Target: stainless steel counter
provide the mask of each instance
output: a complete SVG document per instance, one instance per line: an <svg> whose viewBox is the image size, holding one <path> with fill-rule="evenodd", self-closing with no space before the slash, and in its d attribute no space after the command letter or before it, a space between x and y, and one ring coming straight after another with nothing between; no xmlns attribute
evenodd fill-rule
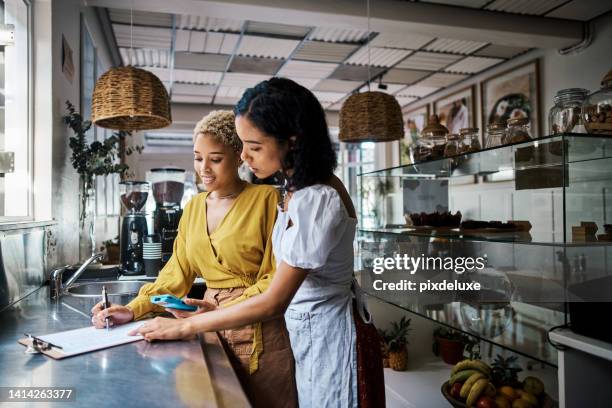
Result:
<svg viewBox="0 0 612 408"><path fill-rule="evenodd" d="M210 333L189 341L156 342L150 343L142 341L56 361L44 355L30 355L24 353L25 347L16 342L25 333L40 335L91 325L89 316L64 303L56 303L49 299L49 288L45 286L0 313L0 387L50 387L75 388L76 402L65 402L65 406L146 407L238 407L250 406L216 333ZM55 403L39 403L39 406L62 406ZM30 402L18 406L33 406Z"/></svg>

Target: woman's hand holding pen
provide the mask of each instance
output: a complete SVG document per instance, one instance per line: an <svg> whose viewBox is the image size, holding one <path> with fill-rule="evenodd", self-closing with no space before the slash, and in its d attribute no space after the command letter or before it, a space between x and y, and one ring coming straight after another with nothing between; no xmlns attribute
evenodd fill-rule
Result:
<svg viewBox="0 0 612 408"><path fill-rule="evenodd" d="M216 305L210 302L204 300L191 298L184 298L183 301L188 305L192 306L196 306L198 309L192 312L166 307L166 311L170 312L175 318L187 318L202 313L211 311L216 309Z"/></svg>
<svg viewBox="0 0 612 408"><path fill-rule="evenodd" d="M127 308L126 306L115 304L111 304L109 308L103 309L103 302L98 302L91 310L93 325L97 328L104 328L106 324L105 318L110 317L109 326L124 324L134 320L134 315L131 309Z"/></svg>

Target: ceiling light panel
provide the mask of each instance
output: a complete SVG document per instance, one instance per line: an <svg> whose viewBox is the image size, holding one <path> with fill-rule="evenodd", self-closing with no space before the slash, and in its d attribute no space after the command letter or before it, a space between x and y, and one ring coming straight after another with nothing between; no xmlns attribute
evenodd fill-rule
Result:
<svg viewBox="0 0 612 408"><path fill-rule="evenodd" d="M222 76L222 72L202 71L196 70L174 69L174 82L178 82L198 84L207 84L214 85L218 84Z"/></svg>
<svg viewBox="0 0 612 408"><path fill-rule="evenodd" d="M271 76L275 74L283 63L285 60L280 59L249 57L235 56L229 68L229 72L251 73Z"/></svg>
<svg viewBox="0 0 612 408"><path fill-rule="evenodd" d="M420 51L411 55L395 66L395 68L436 71L458 60L463 57L457 55L429 52L424 52Z"/></svg>
<svg viewBox="0 0 612 408"><path fill-rule="evenodd" d="M396 96L396 100L397 100L401 107L403 107L417 100L419 99L416 97L410 97L406 96L402 97Z"/></svg>
<svg viewBox="0 0 612 408"><path fill-rule="evenodd" d="M465 58L450 66L445 69L445 71L450 72L473 74L477 73L504 61L504 59L495 58L479 57L474 57L470 56Z"/></svg>
<svg viewBox="0 0 612 408"><path fill-rule="evenodd" d="M330 77L330 79L339 79L344 80L359 81L363 82L368 80L369 78L373 78L377 76L383 72L385 68L376 67L372 66L370 67L366 66L346 65L340 65L333 73Z"/></svg>
<svg viewBox="0 0 612 408"><path fill-rule="evenodd" d="M177 94L173 94L171 97L171 101L174 103L179 103L202 104L211 104L213 97L211 96L184 95Z"/></svg>
<svg viewBox="0 0 612 408"><path fill-rule="evenodd" d="M170 69L168 68L146 67L141 68L144 69L152 73L166 85L166 88L168 88L167 84L170 80Z"/></svg>
<svg viewBox="0 0 612 408"><path fill-rule="evenodd" d="M128 48L122 47L119 50L124 65L128 65L144 67L160 67L164 68L169 66L170 60L170 54L169 50L157 49Z"/></svg>
<svg viewBox="0 0 612 408"><path fill-rule="evenodd" d="M222 84L217 91L216 98L225 97L238 98L238 99L242 97L247 88L245 87L223 86Z"/></svg>
<svg viewBox="0 0 612 408"><path fill-rule="evenodd" d="M440 38L429 44L423 49L427 51L442 52L467 55L483 47L488 44L485 42L480 42L460 40Z"/></svg>
<svg viewBox="0 0 612 408"><path fill-rule="evenodd" d="M223 79L221 86L230 87L238 87L245 88L252 87L262 81L266 80L271 78L267 75L247 74L239 73L226 73Z"/></svg>
<svg viewBox="0 0 612 408"><path fill-rule="evenodd" d="M332 62L339 63L343 61L360 46L360 45L344 43L335 43L319 41L313 41L307 40L298 48L292 58L298 60L306 60L324 62Z"/></svg>
<svg viewBox="0 0 612 408"><path fill-rule="evenodd" d="M398 48L414 50L420 49L420 48L434 39L435 38L418 35L391 33L379 33L370 43L371 46L387 47L392 48Z"/></svg>
<svg viewBox="0 0 612 408"><path fill-rule="evenodd" d="M386 48L362 46L358 51L353 54L350 58L345 61L345 64L358 65L368 65L382 67L391 67L411 54L414 51L394 48Z"/></svg>
<svg viewBox="0 0 612 408"><path fill-rule="evenodd" d="M352 92L364 83L360 81L351 81L332 79L325 79L320 81L315 88L316 91L331 92L343 92L345 93Z"/></svg>
<svg viewBox="0 0 612 408"><path fill-rule="evenodd" d="M300 85L308 89L312 90L320 81L320 79L314 78L305 78L293 76L290 79L294 81Z"/></svg>
<svg viewBox="0 0 612 408"><path fill-rule="evenodd" d="M206 33L206 32L190 30L177 30L176 37L175 48L178 53L183 51L204 53L221 54L232 54L240 37L238 34L231 34L212 32Z"/></svg>
<svg viewBox="0 0 612 408"><path fill-rule="evenodd" d="M415 82L421 79L426 76L432 73L429 71L422 71L414 70L400 69L392 68L384 75L382 79L384 83L394 83L403 84L407 85Z"/></svg>
<svg viewBox="0 0 612 408"><path fill-rule="evenodd" d="M244 56L275 58L288 58L299 44L300 42L296 40L280 39L260 36L244 35L239 46L237 54Z"/></svg>
<svg viewBox="0 0 612 408"><path fill-rule="evenodd" d="M203 85L180 83L174 83L172 91L173 91L173 95L181 95L204 96L213 96L216 89L216 85Z"/></svg>
<svg viewBox="0 0 612 408"><path fill-rule="evenodd" d="M232 32L240 32L244 23L243 21L239 20L216 18L212 18L203 16L191 15L177 15L177 28L180 29L192 30Z"/></svg>
<svg viewBox="0 0 612 408"><path fill-rule="evenodd" d="M291 25L271 23L253 21L249 21L246 32L248 33L269 35L300 38L301 39L307 35L311 28L309 27Z"/></svg>
<svg viewBox="0 0 612 408"><path fill-rule="evenodd" d="M541 15L567 2L567 0L540 0L536 1L530 0L496 0L484 8L488 10L519 14L536 15Z"/></svg>
<svg viewBox="0 0 612 408"><path fill-rule="evenodd" d="M491 44L474 53L473 55L478 56L482 56L502 58L508 59L527 51L528 48L508 46L493 44Z"/></svg>
<svg viewBox="0 0 612 408"><path fill-rule="evenodd" d="M305 61L296 61L290 60L282 67L278 74L278 75L290 78L294 77L309 78L317 78L321 79L330 76L339 65L340 64L324 63Z"/></svg>
<svg viewBox="0 0 612 408"><path fill-rule="evenodd" d="M420 97L418 98L424 97L433 93L441 88L427 86L417 85L412 85L403 89L396 93L396 97L407 97L405 96L414 97Z"/></svg>
<svg viewBox="0 0 612 408"><path fill-rule="evenodd" d="M118 47L148 48L169 49L171 44L172 29L153 27L134 26L132 31L130 25L117 24L113 24L113 28L117 42Z"/></svg>
<svg viewBox="0 0 612 408"><path fill-rule="evenodd" d="M337 28L329 27L315 27L308 37L309 40L314 40L330 42L356 43L360 43L364 41L368 38L368 31L366 30Z"/></svg>
<svg viewBox="0 0 612 408"><path fill-rule="evenodd" d="M315 90L314 94L317 98L323 107L325 108L332 105L341 99L347 94L343 93L323 92L316 92Z"/></svg>
<svg viewBox="0 0 612 408"><path fill-rule="evenodd" d="M134 10L132 15L128 9L119 9L109 8L109 17L111 22L129 25L133 20L133 24L139 26L147 26L172 28L172 15L165 13L150 12Z"/></svg>
<svg viewBox="0 0 612 408"><path fill-rule="evenodd" d="M444 73L435 73L417 84L428 87L441 88L449 86L462 80L468 77L468 75L464 75Z"/></svg>
<svg viewBox="0 0 612 408"><path fill-rule="evenodd" d="M231 56L222 54L207 54L201 53L177 52L175 55L175 68L182 69L192 69L210 71L217 71L224 72Z"/></svg>

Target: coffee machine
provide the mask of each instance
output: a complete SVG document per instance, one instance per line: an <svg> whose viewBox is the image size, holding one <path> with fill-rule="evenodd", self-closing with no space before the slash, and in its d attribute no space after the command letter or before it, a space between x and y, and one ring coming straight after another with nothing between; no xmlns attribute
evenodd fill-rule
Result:
<svg viewBox="0 0 612 408"><path fill-rule="evenodd" d="M120 258L122 274L127 275L140 275L144 273L144 266L142 253L143 243L143 238L148 234L145 213L140 211L147 201L149 185L146 181L124 181L119 184L121 201L127 213L122 216L120 231Z"/></svg>
<svg viewBox="0 0 612 408"><path fill-rule="evenodd" d="M181 201L184 195L185 177L185 170L178 168L155 168L150 170L148 177L152 187L153 196L155 201L155 209L153 217L153 228L155 233L159 234L161 239L162 261L162 266L170 259L173 249L174 240L177 235L179 222L182 214Z"/></svg>

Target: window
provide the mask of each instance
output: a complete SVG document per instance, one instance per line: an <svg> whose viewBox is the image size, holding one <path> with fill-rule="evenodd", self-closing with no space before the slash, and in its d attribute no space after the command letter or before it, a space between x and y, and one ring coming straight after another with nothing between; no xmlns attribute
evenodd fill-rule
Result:
<svg viewBox="0 0 612 408"><path fill-rule="evenodd" d="M0 0L0 17L2 21L0 47L0 221L5 222L32 219L32 162L31 91L31 48L30 43L31 21L31 9L29 1L19 0Z"/></svg>
<svg viewBox="0 0 612 408"><path fill-rule="evenodd" d="M341 179L347 189L356 208L360 225L366 225L370 222L361 215L370 213L362 211L364 205L363 198L361 191L361 178L357 176L362 173L374 170L374 150L375 144L370 142L362 143L334 143L334 148L336 151L338 159L338 166L336 170L336 176ZM338 128L330 128L330 134L333 140L337 140Z"/></svg>

